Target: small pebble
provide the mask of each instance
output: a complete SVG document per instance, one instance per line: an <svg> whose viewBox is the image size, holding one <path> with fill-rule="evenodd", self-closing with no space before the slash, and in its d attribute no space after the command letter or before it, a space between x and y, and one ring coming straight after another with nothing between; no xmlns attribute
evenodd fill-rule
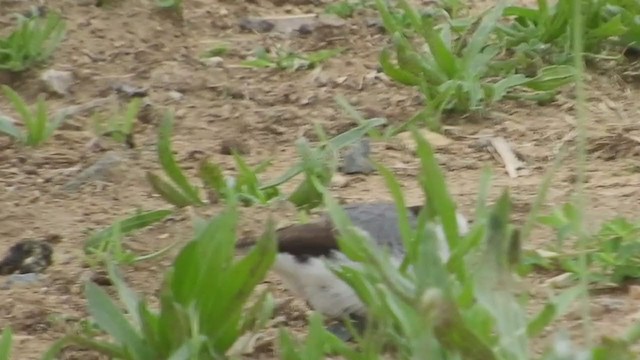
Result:
<svg viewBox="0 0 640 360"><path fill-rule="evenodd" d="M23 286L32 285L39 282L41 279L38 273L27 273L25 274L11 274L0 288L5 290L11 288L16 286L14 285Z"/></svg>
<svg viewBox="0 0 640 360"><path fill-rule="evenodd" d="M52 92L59 95L65 96L69 95L69 88L73 85L74 81L74 77L72 72L68 71L62 71L51 69L44 71L41 75L41 79L44 83L47 89Z"/></svg>
<svg viewBox="0 0 640 360"><path fill-rule="evenodd" d="M66 191L75 191L87 183L98 180L106 180L115 168L122 163L124 159L118 154L114 152L109 152L105 154L92 165L82 171L75 177L65 184L62 188Z"/></svg>
<svg viewBox="0 0 640 360"><path fill-rule="evenodd" d="M221 67L224 61L222 57L213 56L215 57L205 58L201 60L205 65L213 67Z"/></svg>
<svg viewBox="0 0 640 360"><path fill-rule="evenodd" d="M347 186L349 184L350 180L349 178L343 175L339 174L335 173L337 174L334 174L331 180L331 186L339 188L343 188Z"/></svg>
<svg viewBox="0 0 640 360"><path fill-rule="evenodd" d="M545 281L545 284L558 289L565 288L571 286L574 282L574 274L572 273L566 273L559 275Z"/></svg>
<svg viewBox="0 0 640 360"><path fill-rule="evenodd" d="M176 101L180 101L181 100L184 98L184 94L181 93L177 91L170 91L168 94L171 99Z"/></svg>
<svg viewBox="0 0 640 360"><path fill-rule="evenodd" d="M369 174L373 172L374 168L369 159L370 147L368 139L363 139L351 147L345 155L341 169L344 174L355 174L359 173L364 174Z"/></svg>

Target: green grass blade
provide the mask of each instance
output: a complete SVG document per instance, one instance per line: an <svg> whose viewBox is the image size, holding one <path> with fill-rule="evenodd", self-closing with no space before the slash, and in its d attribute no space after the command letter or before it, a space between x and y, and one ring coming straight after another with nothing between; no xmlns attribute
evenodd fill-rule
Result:
<svg viewBox="0 0 640 360"><path fill-rule="evenodd" d="M143 212L132 216L121 221L117 224L112 225L96 233L87 240L84 248L86 253L90 253L90 249L95 249L100 247L102 242L112 237L118 226L122 235L144 228L162 220L174 212L171 210L154 210L152 211Z"/></svg>
<svg viewBox="0 0 640 360"><path fill-rule="evenodd" d="M423 35L430 49L436 63L441 70L446 74L447 78L452 79L458 77L458 68L457 64L458 60L447 46L441 37L441 36L435 29L433 22L429 21L425 24L424 34Z"/></svg>
<svg viewBox="0 0 640 360"><path fill-rule="evenodd" d="M409 223L406 205L400 184L389 169L379 163L375 163L378 172L382 175L395 203L398 214L398 226L404 243L405 249L411 249L407 251L407 255L400 268L400 272L404 272L410 264L414 263L414 259L411 259L412 255L416 255L415 252L410 250L414 248L411 240L414 233Z"/></svg>
<svg viewBox="0 0 640 360"><path fill-rule="evenodd" d="M185 196L194 204L202 205L203 203L200 199L197 189L190 184L175 160L171 147L171 135L173 124L173 115L167 111L160 125L157 148L159 160L166 174L180 189Z"/></svg>
<svg viewBox="0 0 640 360"><path fill-rule="evenodd" d="M433 150L429 143L414 129L412 129L413 136L417 146L416 152L419 156L422 167L420 178L421 183L427 199L428 206L435 210L437 214L440 218L451 250L455 250L458 237L458 232L457 219L455 213L455 205L448 192L444 176L435 158Z"/></svg>
<svg viewBox="0 0 640 360"><path fill-rule="evenodd" d="M48 118L45 100L43 96L39 96L36 105L36 110L33 127L28 135L30 139L30 145L37 146L41 144L46 140L45 136L48 125Z"/></svg>
<svg viewBox="0 0 640 360"><path fill-rule="evenodd" d="M335 151L339 150L354 143L370 132L374 128L386 123L386 119L374 118L365 121L356 127L344 133L342 133L327 141L327 147ZM275 180L268 182L260 187L260 191L271 187L276 187L285 183L305 170L302 162L299 162L290 168L282 175Z"/></svg>
<svg viewBox="0 0 640 360"><path fill-rule="evenodd" d="M10 87L2 84L2 89L4 94L10 101L16 111L17 111L26 127L27 134L31 132L32 122L33 116L26 103L22 97Z"/></svg>

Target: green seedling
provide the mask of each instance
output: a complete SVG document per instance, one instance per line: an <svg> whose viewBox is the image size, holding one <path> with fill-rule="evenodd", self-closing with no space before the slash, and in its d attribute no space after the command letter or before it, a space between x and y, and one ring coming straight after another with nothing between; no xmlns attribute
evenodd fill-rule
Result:
<svg viewBox="0 0 640 360"><path fill-rule="evenodd" d="M228 53L229 49L228 45L224 44L222 44L213 47L205 51L200 57L205 58L220 57Z"/></svg>
<svg viewBox="0 0 640 360"><path fill-rule="evenodd" d="M498 33L504 37L507 49L512 53L509 60L504 63L512 63L519 71L530 72L532 67L548 64L568 64L572 58L571 24L573 20L572 5L570 1L557 2L551 5L545 0L538 0L536 8L516 6L506 7L503 15L514 20L505 24L500 23L497 27ZM623 9L616 15L606 10L610 2L601 0L585 1L583 5L584 21L584 52L589 53L598 53L602 51L604 42L627 34L633 21L623 21Z"/></svg>
<svg viewBox="0 0 640 360"><path fill-rule="evenodd" d="M109 273L125 311L111 299L105 291L91 282L86 283L85 294L88 301L89 314L98 327L107 334L110 338L70 334L53 345L43 359L53 359L66 344L80 345L108 357L127 360L142 359L222 359L252 324L263 323L269 311L268 296L260 297L250 312L245 312L248 300L254 289L265 277L275 258L276 248L274 227L271 221L264 234L246 256L239 260L235 259L236 228L238 221L237 202L230 201L223 212L205 224L183 248L166 274L160 293L160 304L157 310L151 309L146 301L128 287L114 265L109 265ZM249 319L247 313L258 318ZM234 195L229 195L229 199L236 199Z"/></svg>
<svg viewBox="0 0 640 360"><path fill-rule="evenodd" d="M95 121L96 132L103 136L109 136L119 143L124 143L131 148L135 146L133 138L133 132L137 117L142 105L142 100L139 98L133 98L127 105L126 110L118 109L115 114L109 117L104 121Z"/></svg>
<svg viewBox="0 0 640 360"><path fill-rule="evenodd" d="M508 96L515 97L532 96L528 94L520 95L515 91L524 88L534 92L538 97L549 97L561 86L570 83L574 80L574 72L570 66L553 66L543 69L532 78L521 74L504 73L498 61L498 56L502 51L501 43L495 41L493 35L505 5L501 2L489 10L468 27L461 36L454 36L454 30L449 22L437 25L431 17L421 15L404 0L399 1L399 5L409 19L413 33L426 43L425 51L408 37L404 26L397 21L385 1L377 0L377 6L382 16L385 27L392 37L393 46L383 50L380 56L380 63L385 73L397 82L418 88L426 99L427 106L413 118L410 123L423 120L433 129L438 130L440 126L440 115L445 111L461 113L480 110ZM498 75L503 78L496 80Z"/></svg>
<svg viewBox="0 0 640 360"><path fill-rule="evenodd" d="M0 115L0 132L27 146L37 147L41 145L52 136L53 132L61 125L65 119L65 114L58 114L51 120L48 114L47 106L43 96L39 96L36 106L35 112L29 109L27 103L21 96L8 86L2 84L2 90L6 98L8 98L15 110L20 116L24 126L23 130L16 127L11 119Z"/></svg>
<svg viewBox="0 0 640 360"><path fill-rule="evenodd" d="M246 205L261 204L266 204L280 196L280 190L275 186L266 188L262 188L258 175L266 170L271 163L267 161L263 162L252 169L239 154L233 154L236 165L237 173L235 177L225 177L219 165L210 163L206 160L200 163L199 173L200 177L209 190L213 191L213 196L217 199L226 195L232 189L232 193L237 195L242 203Z"/></svg>
<svg viewBox="0 0 640 360"><path fill-rule="evenodd" d="M29 17L19 16L17 28L5 38L0 38L0 70L5 70L13 72L22 72L48 59L58 46L65 36L65 24L62 18L54 12L48 12L45 17Z"/></svg>
<svg viewBox="0 0 640 360"><path fill-rule="evenodd" d="M300 54L280 49L277 49L272 55L262 48L257 51L253 59L243 61L240 65L253 68L275 68L283 70L289 70L294 71L302 69L311 69L316 67L327 60L341 53L342 49L321 50L304 54Z"/></svg>
<svg viewBox="0 0 640 360"><path fill-rule="evenodd" d="M3 329L2 334L0 337L0 360L11 360L12 336L12 332L11 328L7 326Z"/></svg>
<svg viewBox="0 0 640 360"><path fill-rule="evenodd" d="M296 146L301 157L302 171L305 177L295 190L289 195L288 200L300 209L308 211L322 204L322 194L319 192L314 184L314 180L319 181L323 186L327 186L330 182L336 166L335 159L335 155L330 151L324 151L321 149L311 147L305 138L297 141Z"/></svg>
<svg viewBox="0 0 640 360"><path fill-rule="evenodd" d="M167 111L159 127L157 150L159 159L163 170L172 183L151 172L147 172L147 179L155 191L163 197L166 201L179 208L189 206L201 206L205 204L201 199L197 188L190 183L177 163L173 154L171 147L171 134L173 126L173 114Z"/></svg>
<svg viewBox="0 0 640 360"><path fill-rule="evenodd" d="M264 162L253 168L249 167L243 158L234 153L237 173L235 177L225 176L219 166L204 160L199 167L199 176L209 192L211 203L225 197L230 191L246 205L257 204L266 204L281 197L280 186L301 173L306 173L306 179L286 198L300 208L308 210L320 204L320 197L309 182L309 175L319 176L326 185L330 180L334 170L328 164L335 159L337 151L356 142L375 128L385 123L384 119L377 118L368 120L358 119L360 126L322 142L317 149L312 148L302 139L298 144L298 151L303 159L290 168L281 176L274 181L262 183L257 176L269 167L269 162ZM155 191L165 200L176 207L197 206L204 205L195 187L191 185L175 161L171 150L170 137L172 125L172 116L167 113L160 127L158 143L158 151L165 174L172 180L173 184L150 172L147 173L147 178Z"/></svg>
<svg viewBox="0 0 640 360"><path fill-rule="evenodd" d="M237 172L236 177L226 177L219 166L208 161L202 161L199 167L199 176L205 187L209 190L211 203L221 198L226 199L227 193L238 197L245 205L258 204L265 204L278 197L280 193L277 186L263 187L257 176L268 168L269 162L264 162L252 169L239 155L234 154ZM172 180L172 184L151 172L147 172L147 179L155 190L164 200L177 207L196 206L201 206L205 204L201 199L197 188L189 182L175 160L171 148L172 115L167 114L160 127L158 143L158 155L164 171L168 178Z"/></svg>
<svg viewBox="0 0 640 360"><path fill-rule="evenodd" d="M587 248L580 251L576 250L569 242L577 231L575 223L577 211L574 205L570 203L548 215L540 217L539 222L555 230L557 239L556 245L544 252L530 252L528 256L528 262L533 265L549 269L558 269L578 275L580 271L579 261L581 255L586 255L589 268L589 278L592 283L598 285L620 284L626 281L640 278L640 223L632 222L620 217L608 221L603 224L598 232L588 237Z"/></svg>

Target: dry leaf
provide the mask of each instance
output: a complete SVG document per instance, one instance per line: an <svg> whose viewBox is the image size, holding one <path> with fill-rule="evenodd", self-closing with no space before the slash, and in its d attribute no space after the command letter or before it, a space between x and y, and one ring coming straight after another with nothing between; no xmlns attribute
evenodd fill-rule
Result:
<svg viewBox="0 0 640 360"><path fill-rule="evenodd" d="M445 147L453 143L453 140L441 134L430 131L422 128L419 132L421 136L429 142L434 148L438 148ZM416 150L416 145L413 136L411 132L404 132L397 135L396 137L402 147L414 153Z"/></svg>

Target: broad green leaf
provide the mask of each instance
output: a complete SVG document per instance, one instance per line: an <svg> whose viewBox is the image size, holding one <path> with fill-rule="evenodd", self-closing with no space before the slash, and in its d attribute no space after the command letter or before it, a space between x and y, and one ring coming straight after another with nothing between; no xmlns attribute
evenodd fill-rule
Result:
<svg viewBox="0 0 640 360"><path fill-rule="evenodd" d="M500 18L506 5L505 0L500 0L497 5L491 8L482 18L475 32L471 36L467 45L462 51L462 56L463 60L460 66L465 67L470 66L475 60L474 58L481 53L482 49L490 43L490 37Z"/></svg>
<svg viewBox="0 0 640 360"><path fill-rule="evenodd" d="M146 175L147 180L150 184L156 193L157 193L166 201L175 206L179 208L195 205L190 198L175 187L157 175L151 172L147 172Z"/></svg>
<svg viewBox="0 0 640 360"><path fill-rule="evenodd" d="M10 360L11 351L12 345L12 331L10 327L6 326L3 330L0 339L0 360Z"/></svg>
<svg viewBox="0 0 640 360"><path fill-rule="evenodd" d="M120 344L127 348L133 359L142 360L153 358L153 352L128 321L124 315L113 303L109 298L106 292L92 282L87 282L85 292L88 303L88 310L97 325L110 335Z"/></svg>
<svg viewBox="0 0 640 360"><path fill-rule="evenodd" d="M623 23L621 15L618 15L598 27L587 32L586 36L588 40L591 39L605 39L610 37L623 35L628 30Z"/></svg>
<svg viewBox="0 0 640 360"><path fill-rule="evenodd" d="M270 221L264 234L249 253L233 265L227 270L221 286L224 290L219 292L216 299L208 299L208 306L203 309L203 315L212 321L202 325L203 331L209 335L215 335L216 349L220 352L226 352L233 344L239 335L240 318L244 305L256 286L262 281L275 260L276 252L275 230L273 222ZM230 316L235 314L239 316Z"/></svg>
<svg viewBox="0 0 640 360"><path fill-rule="evenodd" d="M572 66L564 65L553 65L541 69L536 77L529 80L525 83L523 85L531 89L538 91L547 91L556 90L565 85L573 83L575 80L575 70Z"/></svg>
<svg viewBox="0 0 640 360"><path fill-rule="evenodd" d="M523 75L519 74L515 75L512 75L504 78L499 81L491 86L493 92L492 97L492 101L498 101L502 99L512 88L525 84L530 80Z"/></svg>
<svg viewBox="0 0 640 360"><path fill-rule="evenodd" d="M138 314L140 300L136 293L128 287L126 283L113 263L108 263L108 271L109 277L113 282L117 290L120 300L125 304L128 314L133 317L134 323L137 328L141 330L141 324L142 320L139 313Z"/></svg>
<svg viewBox="0 0 640 360"><path fill-rule="evenodd" d="M379 61L380 64L384 73L394 80L404 85L411 86L415 86L419 84L418 79L416 75L392 64L391 59L390 51L387 49L383 49L380 54Z"/></svg>

